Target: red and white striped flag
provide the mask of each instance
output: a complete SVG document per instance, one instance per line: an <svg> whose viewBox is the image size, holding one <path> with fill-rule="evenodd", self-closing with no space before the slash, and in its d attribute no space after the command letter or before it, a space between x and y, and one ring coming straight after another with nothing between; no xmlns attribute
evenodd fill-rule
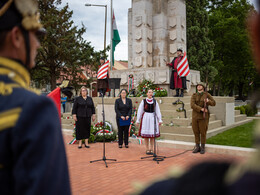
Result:
<svg viewBox="0 0 260 195"><path fill-rule="evenodd" d="M107 78L107 74L109 66L109 60L105 63L99 68L97 78L100 79L106 79Z"/></svg>
<svg viewBox="0 0 260 195"><path fill-rule="evenodd" d="M186 52L184 52L184 55L182 59L177 66L177 72L180 77L185 77L189 75L190 73L189 66L186 54Z"/></svg>

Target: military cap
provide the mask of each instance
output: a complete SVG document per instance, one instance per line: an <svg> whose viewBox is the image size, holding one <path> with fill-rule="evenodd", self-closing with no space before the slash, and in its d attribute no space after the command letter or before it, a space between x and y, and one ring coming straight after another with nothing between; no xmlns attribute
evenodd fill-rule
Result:
<svg viewBox="0 0 260 195"><path fill-rule="evenodd" d="M182 52L184 51L180 48L179 48L176 50Z"/></svg>
<svg viewBox="0 0 260 195"><path fill-rule="evenodd" d="M100 57L100 60L105 60L105 58L104 57Z"/></svg>
<svg viewBox="0 0 260 195"><path fill-rule="evenodd" d="M15 26L19 26L21 25L24 29L28 31L31 30L42 31L42 25L40 22L40 15L38 11L38 5L37 0L1 0L0 5L0 30L8 30L14 27Z"/></svg>
<svg viewBox="0 0 260 195"><path fill-rule="evenodd" d="M205 83L201 82L200 82L196 85L196 89L198 85L199 85L203 86L204 90L206 88L205 85Z"/></svg>

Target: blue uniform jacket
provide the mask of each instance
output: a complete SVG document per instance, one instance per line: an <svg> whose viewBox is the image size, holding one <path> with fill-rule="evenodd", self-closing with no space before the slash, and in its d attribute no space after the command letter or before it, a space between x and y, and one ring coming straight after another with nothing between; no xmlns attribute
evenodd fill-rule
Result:
<svg viewBox="0 0 260 195"><path fill-rule="evenodd" d="M55 106L52 101L47 97L36 94L29 89L30 77L28 72L19 62L5 58L0 57L0 194L20 194L33 195L46 194L50 195L67 194L71 194L68 169L67 162L59 117Z"/></svg>

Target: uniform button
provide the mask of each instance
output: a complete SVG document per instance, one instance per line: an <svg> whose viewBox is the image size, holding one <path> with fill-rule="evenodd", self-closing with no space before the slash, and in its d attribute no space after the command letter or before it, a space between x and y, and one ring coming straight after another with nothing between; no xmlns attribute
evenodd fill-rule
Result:
<svg viewBox="0 0 260 195"><path fill-rule="evenodd" d="M8 75L9 78L14 78L16 74L14 72L10 72Z"/></svg>

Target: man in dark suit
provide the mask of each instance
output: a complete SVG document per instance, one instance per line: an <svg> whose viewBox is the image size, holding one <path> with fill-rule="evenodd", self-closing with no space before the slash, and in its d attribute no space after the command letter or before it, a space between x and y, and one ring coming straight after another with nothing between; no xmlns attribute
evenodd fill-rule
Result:
<svg viewBox="0 0 260 195"><path fill-rule="evenodd" d="M176 94L175 97L183 97L184 95L184 89L187 89L186 82L186 77L180 77L177 72L177 67L179 63L182 59L183 58L182 53L183 55L183 51L182 49L178 49L177 52L177 57L174 58L171 63L167 63L168 66L172 67L172 72L170 80L170 89L176 90ZM181 95L179 92L181 88Z"/></svg>
<svg viewBox="0 0 260 195"><path fill-rule="evenodd" d="M17 0L13 1L1 0L0 5L0 194L25 194L29 195L50 194L54 195L61 194L71 194L68 169L63 139L62 138L60 120L56 107L50 99L32 92L29 87L30 81L29 69L35 67L35 58L37 54L37 49L41 46L36 35L41 32L42 26L39 21L38 8L34 0L21 1Z"/></svg>

